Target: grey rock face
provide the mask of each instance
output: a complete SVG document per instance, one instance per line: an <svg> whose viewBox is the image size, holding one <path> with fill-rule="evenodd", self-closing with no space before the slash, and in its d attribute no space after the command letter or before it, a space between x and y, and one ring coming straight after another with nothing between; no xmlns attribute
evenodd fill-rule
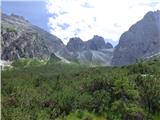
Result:
<svg viewBox="0 0 160 120"><path fill-rule="evenodd" d="M37 27L32 25L26 20L23 17L15 15L7 16L9 15L2 14L1 16L2 20L1 33L2 40L2 44L1 59L4 60L12 60L22 58L40 58L44 59L49 58L52 53L56 53L59 50L64 48L65 47L61 40L55 36L54 36L47 32Z"/></svg>
<svg viewBox="0 0 160 120"><path fill-rule="evenodd" d="M111 43L107 42L105 45L105 48L109 49L113 48L113 45Z"/></svg>
<svg viewBox="0 0 160 120"><path fill-rule="evenodd" d="M75 61L84 64L93 64L106 65L110 65L111 60L113 56L113 46L109 43L106 44L103 38L99 36L95 35L93 38L85 42L83 41L79 38L71 38L67 45L63 50L59 52L60 55L71 61Z"/></svg>
<svg viewBox="0 0 160 120"><path fill-rule="evenodd" d="M74 52L86 50L98 50L105 49L109 49L113 48L112 44L108 42L106 43L105 44L104 38L97 35L93 35L95 36L91 39L85 42L81 40L81 39L77 37L73 38L71 38L66 47L68 50Z"/></svg>
<svg viewBox="0 0 160 120"><path fill-rule="evenodd" d="M77 37L73 38L71 38L66 47L69 51L75 51L75 52L84 50L85 49L86 49L85 43L79 38Z"/></svg>
<svg viewBox="0 0 160 120"><path fill-rule="evenodd" d="M86 43L88 48L92 50L98 50L106 48L105 47L105 43L104 38L97 35L95 35L92 39L87 41Z"/></svg>
<svg viewBox="0 0 160 120"><path fill-rule="evenodd" d="M120 38L119 43L115 49L114 54L112 61L112 65L120 66L130 64L136 62L137 59L141 59L158 53L160 52L160 11L157 11L153 12L149 12L145 15L143 19L138 22L130 27L128 31L122 34Z"/></svg>

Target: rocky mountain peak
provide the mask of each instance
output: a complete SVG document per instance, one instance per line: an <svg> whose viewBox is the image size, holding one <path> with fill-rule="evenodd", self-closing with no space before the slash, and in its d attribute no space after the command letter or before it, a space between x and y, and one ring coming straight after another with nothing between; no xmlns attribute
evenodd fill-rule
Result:
<svg viewBox="0 0 160 120"><path fill-rule="evenodd" d="M97 40L100 41L98 40L103 41L104 39L104 38L100 36L96 35L94 35L92 39L92 40L97 41Z"/></svg>
<svg viewBox="0 0 160 120"><path fill-rule="evenodd" d="M100 36L96 35L93 35L95 36L91 39L87 41L83 41L78 37L70 38L70 39L66 47L68 50L74 52L86 50L93 50L97 51L95 50L108 49L113 48L112 44L110 43L105 43L104 38Z"/></svg>
<svg viewBox="0 0 160 120"><path fill-rule="evenodd" d="M104 38L97 35L93 35L95 36L91 39L87 41L87 44L88 48L92 49L90 50L95 50L104 49L105 47L105 43Z"/></svg>
<svg viewBox="0 0 160 120"><path fill-rule="evenodd" d="M158 11L150 11L146 13L147 14L143 16L145 17L143 18L148 19L146 18L150 19L154 19L159 18L157 14L160 14L160 10L156 10Z"/></svg>
<svg viewBox="0 0 160 120"><path fill-rule="evenodd" d="M96 35L95 34L91 40L92 41L102 43L104 44L105 42L103 37Z"/></svg>
<svg viewBox="0 0 160 120"><path fill-rule="evenodd" d="M136 62L137 59L143 59L143 58L151 55L156 54L160 52L160 11L156 11L154 12L149 12L144 16L142 20L139 21L135 24L130 27L128 31L122 34L120 38L119 43L116 48L114 52L114 56L112 60L112 64L115 65L119 66L120 65L125 65L130 64Z"/></svg>
<svg viewBox="0 0 160 120"><path fill-rule="evenodd" d="M113 50L115 49L109 49L114 47L109 43L106 44L103 37L101 37L97 35L96 34L93 38L87 41L83 41L79 38L77 37L71 38L66 46L66 47L67 48L60 52L61 55L68 59L72 61L76 61L83 64L97 64L106 65L110 65L111 60L113 55Z"/></svg>
<svg viewBox="0 0 160 120"><path fill-rule="evenodd" d="M75 43L82 43L84 42L80 39L82 38L76 37L72 38L71 37L69 41L68 44Z"/></svg>
<svg viewBox="0 0 160 120"><path fill-rule="evenodd" d="M19 16L15 14L12 13L10 16L10 17L19 19L24 20L26 21L24 17L23 16Z"/></svg>
<svg viewBox="0 0 160 120"><path fill-rule="evenodd" d="M1 27L1 33L2 41L1 39L2 46L2 50L1 59L4 60L13 60L21 58L40 58L44 59L49 58L52 53L56 53L56 52L64 47L64 45L60 39L53 35L45 31L40 28L33 25L23 18L23 17L15 15L14 14L10 15L2 14Z"/></svg>
<svg viewBox="0 0 160 120"><path fill-rule="evenodd" d="M26 25L31 25L29 21L24 18L23 16L19 16L12 13L13 14L9 15L3 13L2 12L1 17L3 21L2 22L4 21L10 23L14 24L12 25L18 25L16 24L22 25L22 27Z"/></svg>
<svg viewBox="0 0 160 120"><path fill-rule="evenodd" d="M105 45L106 50L107 49L109 49L113 48L113 45L111 43L107 42Z"/></svg>
<svg viewBox="0 0 160 120"><path fill-rule="evenodd" d="M76 51L74 52L79 51L80 51L84 49L85 44L80 38L76 37L72 38L70 38L69 42L67 44L66 48L70 51Z"/></svg>

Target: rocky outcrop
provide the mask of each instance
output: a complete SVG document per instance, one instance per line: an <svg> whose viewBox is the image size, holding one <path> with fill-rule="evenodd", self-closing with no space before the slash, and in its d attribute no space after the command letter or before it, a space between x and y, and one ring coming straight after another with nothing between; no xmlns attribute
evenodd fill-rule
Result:
<svg viewBox="0 0 160 120"><path fill-rule="evenodd" d="M122 34L120 38L119 43L116 47L114 53L114 55L112 61L112 65L119 66L130 64L136 62L136 60L145 58L151 56L160 52L160 11L156 11L154 12L149 12L145 15L143 19L138 22L130 27L128 31Z"/></svg>
<svg viewBox="0 0 160 120"><path fill-rule="evenodd" d="M106 50L107 49L109 49L113 48L113 45L111 43L107 42L105 45Z"/></svg>
<svg viewBox="0 0 160 120"><path fill-rule="evenodd" d="M86 45L85 44L80 38L76 37L75 38L71 38L67 44L66 47L68 50L74 52L81 51L86 49Z"/></svg>
<svg viewBox="0 0 160 120"><path fill-rule="evenodd" d="M113 55L113 46L109 43L105 43L104 38L103 38L99 36L95 35L93 38L87 41L83 41L79 38L71 38L67 45L59 54L67 59L71 61L73 61L84 64L91 64L106 65L110 65L111 60Z"/></svg>
<svg viewBox="0 0 160 120"><path fill-rule="evenodd" d="M77 37L73 38L70 39L66 47L68 50L74 52L86 50L93 50L97 51L103 49L109 49L113 48L112 44L108 42L106 43L105 44L104 38L97 35L93 35L95 36L91 39L87 41L84 41Z"/></svg>
<svg viewBox="0 0 160 120"><path fill-rule="evenodd" d="M21 58L40 58L44 59L49 58L52 53L55 53L61 49L65 47L61 40L55 36L45 31L38 27L34 26L22 17L13 14L9 16L5 14L2 14L1 17L2 18L1 22L2 22L1 28L1 32L2 42L1 40L2 45L1 58L3 60L13 60Z"/></svg>
<svg viewBox="0 0 160 120"><path fill-rule="evenodd" d="M96 50L105 49L106 46L104 45L106 44L103 37L97 36L99 35L94 35L94 36L90 41L89 39L86 43L87 47L88 48L92 50Z"/></svg>

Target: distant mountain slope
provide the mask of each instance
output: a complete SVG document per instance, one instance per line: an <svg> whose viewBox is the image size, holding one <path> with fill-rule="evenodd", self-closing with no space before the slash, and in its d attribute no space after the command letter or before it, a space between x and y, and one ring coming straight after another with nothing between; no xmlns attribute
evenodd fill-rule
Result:
<svg viewBox="0 0 160 120"><path fill-rule="evenodd" d="M129 30L121 35L119 43L114 49L111 43L106 43L103 37L96 35L90 40L84 42L80 38L76 37L70 39L69 43L65 46L61 40L55 36L47 32L36 26L34 26L22 17L13 14L9 16L4 14L1 15L2 20L1 31L2 44L1 55L1 60L13 60L21 58L39 58L43 59L54 58L58 57L57 60L61 59L63 61L67 63L73 62L77 62L82 64L101 65L107 65L120 66L130 64L134 62L139 59L151 58L149 57L160 55L160 10L155 12L149 12L145 15L143 19L138 22L130 27Z"/></svg>
<svg viewBox="0 0 160 120"><path fill-rule="evenodd" d="M60 55L71 61L75 61L82 64L103 65L110 65L111 60L113 56L113 50L114 50L113 46L109 43L105 43L104 38L103 38L99 36L95 35L92 39L85 42L83 41L79 38L78 37L72 38L70 40L66 46L66 48L59 52Z"/></svg>
<svg viewBox="0 0 160 120"><path fill-rule="evenodd" d="M34 26L22 17L13 14L9 16L4 14L1 15L2 21L1 29L2 45L2 50L1 59L6 60L12 60L22 58L40 58L44 59L49 58L51 54L55 53L59 50L65 47L62 41L58 38L47 32L43 30L38 27Z"/></svg>
<svg viewBox="0 0 160 120"><path fill-rule="evenodd" d="M105 44L104 38L97 35L93 35L95 36L91 39L87 41L86 42L81 40L81 39L77 37L73 38L71 38L66 47L68 50L73 52L87 50L95 50L108 49L113 48L112 44L108 42L106 43Z"/></svg>
<svg viewBox="0 0 160 120"><path fill-rule="evenodd" d="M133 63L138 59L150 57L160 53L160 12L159 10L154 12L149 12L145 15L143 19L138 22L130 27L128 31L122 34L120 38L119 43L115 49L114 54L112 61L112 65L120 66L129 64Z"/></svg>
<svg viewBox="0 0 160 120"><path fill-rule="evenodd" d="M1 34L2 38L2 52L1 56L2 60L13 60L21 58L39 58L44 59L52 57L54 55L61 59L63 61L68 63L73 62L77 62L83 64L87 64L110 65L111 60L113 56L113 46L109 43L105 43L104 38L103 38L99 36L95 35L92 39L85 42L83 41L79 38L71 38L68 44L65 46L61 40L55 36L45 31L38 27L34 26L22 17L13 14L9 16L5 14L2 14L2 27L1 25L2 30Z"/></svg>

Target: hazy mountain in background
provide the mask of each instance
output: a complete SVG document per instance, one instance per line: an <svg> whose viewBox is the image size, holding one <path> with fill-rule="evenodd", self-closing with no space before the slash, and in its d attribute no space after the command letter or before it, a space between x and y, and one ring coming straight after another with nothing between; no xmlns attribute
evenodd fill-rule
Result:
<svg viewBox="0 0 160 120"><path fill-rule="evenodd" d="M114 48L116 45L118 45L118 40L116 41L111 40L113 39L104 39L106 43L111 43Z"/></svg>
<svg viewBox="0 0 160 120"><path fill-rule="evenodd" d="M84 41L77 37L73 38L72 37L66 46L65 50L60 51L60 55L65 57L67 59L75 61L79 63L86 64L93 64L106 65L110 65L111 60L113 56L113 51L114 49L111 43L105 43L104 38L97 35L96 34L93 38L87 41Z"/></svg>
<svg viewBox="0 0 160 120"><path fill-rule="evenodd" d="M73 52L87 50L93 50L108 49L113 48L112 44L108 42L106 44L103 37L97 35L93 35L95 36L91 39L87 41L84 41L77 37L78 38L74 37L76 38L71 38L67 45L66 46L68 50Z"/></svg>
<svg viewBox="0 0 160 120"><path fill-rule="evenodd" d="M160 54L160 12L159 10L154 12L149 12L145 15L143 19L139 21L135 24L130 27L128 31L122 34L120 38L119 43L115 49L112 61L112 64L118 66L130 64L136 62L136 60L141 59L148 58L148 57Z"/></svg>

